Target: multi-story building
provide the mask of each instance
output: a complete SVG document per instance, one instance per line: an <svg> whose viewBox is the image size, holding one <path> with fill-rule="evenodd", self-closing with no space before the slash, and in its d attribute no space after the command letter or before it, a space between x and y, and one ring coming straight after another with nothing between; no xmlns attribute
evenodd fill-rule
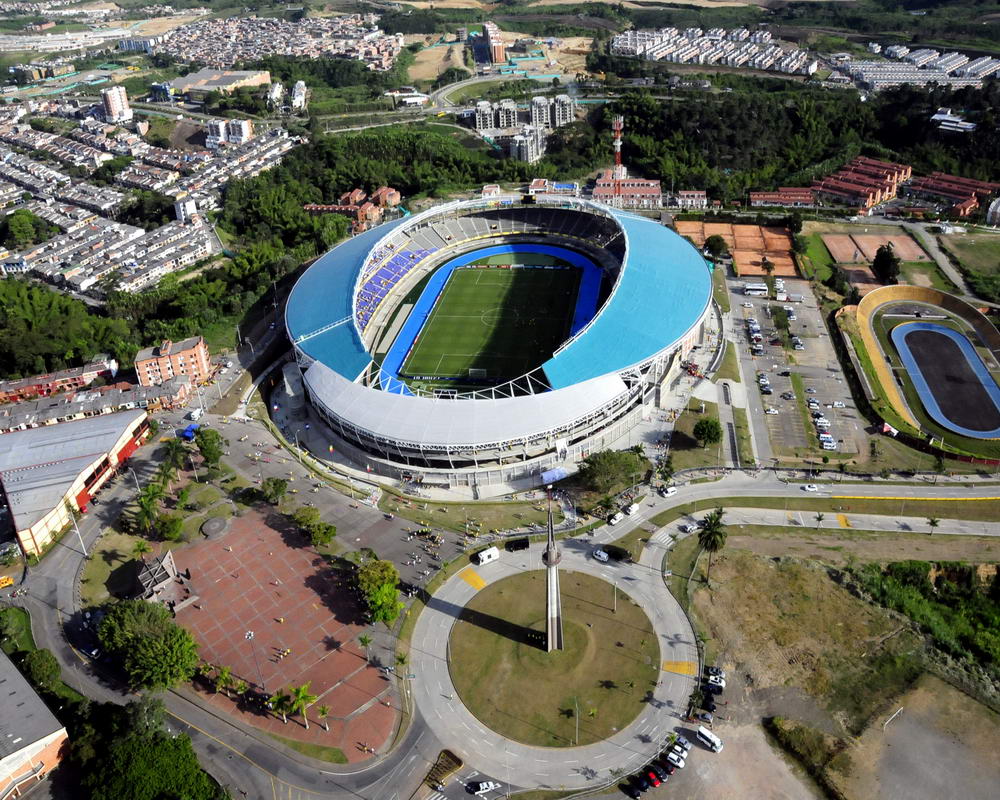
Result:
<svg viewBox="0 0 1000 800"><path fill-rule="evenodd" d="M544 129L525 124L520 132L511 137L508 142L508 152L511 158L528 163L533 163L541 158L544 153L545 143Z"/></svg>
<svg viewBox="0 0 1000 800"><path fill-rule="evenodd" d="M46 397L58 393L74 391L91 384L99 377L113 377L117 372L118 364L112 359L107 359L82 366L17 380L0 381L0 404L16 402L35 397Z"/></svg>
<svg viewBox="0 0 1000 800"><path fill-rule="evenodd" d="M531 125L541 128L547 128L551 126L551 119L549 99L541 96L537 96L532 99L530 106L530 117Z"/></svg>
<svg viewBox="0 0 1000 800"><path fill-rule="evenodd" d="M226 141L226 120L209 120L206 124L206 145L211 149L216 149Z"/></svg>
<svg viewBox="0 0 1000 800"><path fill-rule="evenodd" d="M706 209L708 205L707 193L703 190L679 190L676 195L675 200L675 205L683 209Z"/></svg>
<svg viewBox="0 0 1000 800"><path fill-rule="evenodd" d="M102 89L101 96L104 120L110 123L118 123L130 121L133 117L133 113L130 107L126 91L122 85Z"/></svg>
<svg viewBox="0 0 1000 800"><path fill-rule="evenodd" d="M530 107L530 125L541 128L557 128L573 122L575 118L575 103L568 95L562 94L554 98L538 97L533 98Z"/></svg>
<svg viewBox="0 0 1000 800"><path fill-rule="evenodd" d="M307 88L305 82L300 80L295 83L293 88L291 100L291 107L293 111L298 111L305 110L307 102Z"/></svg>
<svg viewBox="0 0 1000 800"><path fill-rule="evenodd" d="M502 64L507 62L506 47L500 29L495 23L489 22L483 23L483 34L488 51L491 63L496 64Z"/></svg>
<svg viewBox="0 0 1000 800"><path fill-rule="evenodd" d="M147 386L157 385L170 378L180 375L188 375L195 384L206 381L210 374L209 353L203 337L198 336L176 343L166 339L161 345L140 350L135 359L135 368L140 385Z"/></svg>
<svg viewBox="0 0 1000 800"><path fill-rule="evenodd" d="M226 124L226 141L230 144L240 145L249 141L253 136L253 124L251 120L245 119L229 119Z"/></svg>
<svg viewBox="0 0 1000 800"><path fill-rule="evenodd" d="M476 130L483 130L495 127L494 121L495 119L493 104L485 100L477 101L474 112L474 122Z"/></svg>
<svg viewBox="0 0 1000 800"><path fill-rule="evenodd" d="M503 128L508 128L515 127L518 123L518 113L517 104L512 100L502 100L496 107L496 127Z"/></svg>
<svg viewBox="0 0 1000 800"><path fill-rule="evenodd" d="M630 178L625 167L621 167L618 173L611 169L604 170L596 180L592 196L595 201L617 208L631 208L654 209L662 208L662 191L660 181L646 179Z"/></svg>

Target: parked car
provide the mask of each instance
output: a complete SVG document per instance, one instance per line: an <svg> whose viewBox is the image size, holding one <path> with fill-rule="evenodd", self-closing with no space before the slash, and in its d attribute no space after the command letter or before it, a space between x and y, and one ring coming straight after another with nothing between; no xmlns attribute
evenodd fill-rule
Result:
<svg viewBox="0 0 1000 800"><path fill-rule="evenodd" d="M811 394L815 394L817 391L814 387L809 387L805 389L806 393Z"/></svg>
<svg viewBox="0 0 1000 800"><path fill-rule="evenodd" d="M845 408L846 404L842 401L833 401L832 406L835 408Z"/></svg>
<svg viewBox="0 0 1000 800"><path fill-rule="evenodd" d="M765 414L770 415L776 415L780 412L775 408L771 407L767 407L765 410Z"/></svg>
<svg viewBox="0 0 1000 800"><path fill-rule="evenodd" d="M695 713L695 719L705 723L711 725L714 719L712 714L704 711L700 711Z"/></svg>
<svg viewBox="0 0 1000 800"><path fill-rule="evenodd" d="M637 773L632 778L634 786L641 792L647 791L652 787L647 777L641 773Z"/></svg>
<svg viewBox="0 0 1000 800"><path fill-rule="evenodd" d="M706 683L702 685L703 694L708 695L713 695L713 696L722 694L724 688L718 685L709 683Z"/></svg>
<svg viewBox="0 0 1000 800"><path fill-rule="evenodd" d="M726 682L725 678L719 675L711 675L707 677L707 682L711 685L718 686L725 690L726 687Z"/></svg>
<svg viewBox="0 0 1000 800"><path fill-rule="evenodd" d="M480 781L470 783L468 788L474 795L481 796L491 791L501 788L501 784L495 781Z"/></svg>
<svg viewBox="0 0 1000 800"><path fill-rule="evenodd" d="M742 305L743 308L753 308L753 303L749 302L743 302Z"/></svg>
<svg viewBox="0 0 1000 800"><path fill-rule="evenodd" d="M761 389L761 393L765 395L769 395L773 394L773 390L768 386L762 386Z"/></svg>
<svg viewBox="0 0 1000 800"><path fill-rule="evenodd" d="M624 794L632 800L639 800L643 793L631 783L622 783L620 787Z"/></svg>
<svg viewBox="0 0 1000 800"><path fill-rule="evenodd" d="M653 771L657 776L661 782L667 781L668 775L664 769L654 762L653 762L648 765L648 769Z"/></svg>
<svg viewBox="0 0 1000 800"><path fill-rule="evenodd" d="M657 774L650 768L647 768L647 770L644 774L647 779L650 783L653 788L657 788L661 785L661 781Z"/></svg>
<svg viewBox="0 0 1000 800"><path fill-rule="evenodd" d="M684 758L680 756L673 752L668 752L666 756L667 761L673 765L679 768L684 768L686 763Z"/></svg>
<svg viewBox="0 0 1000 800"><path fill-rule="evenodd" d="M707 675L712 676L717 676L725 678L725 672L720 667L714 666L708 666L705 671Z"/></svg>
<svg viewBox="0 0 1000 800"><path fill-rule="evenodd" d="M683 748L685 752L689 752L692 748L692 742L682 735L679 735L674 742L675 746L679 746Z"/></svg>

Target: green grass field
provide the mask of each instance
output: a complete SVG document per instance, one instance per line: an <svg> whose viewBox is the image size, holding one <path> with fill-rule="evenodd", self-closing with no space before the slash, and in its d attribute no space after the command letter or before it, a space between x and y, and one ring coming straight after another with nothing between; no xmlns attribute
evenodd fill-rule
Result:
<svg viewBox="0 0 1000 800"><path fill-rule="evenodd" d="M581 274L577 269L552 270L532 269L458 269L451 275L402 368L402 374L420 382L455 386L467 383L471 370L485 370L485 376L479 383L495 384L524 374L542 363L568 336L574 312Z"/></svg>

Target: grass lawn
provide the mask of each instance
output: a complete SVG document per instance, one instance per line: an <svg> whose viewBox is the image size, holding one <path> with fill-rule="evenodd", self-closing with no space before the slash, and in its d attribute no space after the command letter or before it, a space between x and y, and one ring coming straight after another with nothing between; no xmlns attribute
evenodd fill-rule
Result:
<svg viewBox="0 0 1000 800"><path fill-rule="evenodd" d="M916 286L929 286L947 292L956 292L957 288L940 270L934 262L919 261L921 262L902 262L901 267L902 282Z"/></svg>
<svg viewBox="0 0 1000 800"><path fill-rule="evenodd" d="M0 610L0 615L13 621L14 634L11 638L3 641L2 646L3 652L9 656L19 652L31 652L37 649L31 631L29 612L16 606ZM59 680L55 685L51 686L51 694L60 699L75 702L83 700L83 696Z"/></svg>
<svg viewBox="0 0 1000 800"><path fill-rule="evenodd" d="M807 404L807 397L802 376L798 372L794 372L789 376L796 399L796 403L803 421L804 426L810 449L817 452L819 448L819 441L815 426L812 422L812 416Z"/></svg>
<svg viewBox="0 0 1000 800"><path fill-rule="evenodd" d="M672 573L669 586L670 592L685 611L689 610L688 586L694 575L696 561L701 549L697 536L692 535L678 541L670 551L668 558L668 566Z"/></svg>
<svg viewBox="0 0 1000 800"><path fill-rule="evenodd" d="M745 409L733 407L733 411L734 425L736 433L738 454L740 465L750 465L755 463L750 433L748 418Z"/></svg>
<svg viewBox="0 0 1000 800"><path fill-rule="evenodd" d="M580 270L516 269L460 269L452 273L403 365L402 374L412 378L442 378L445 386L455 385L455 381L467 383L471 370L482 370L484 379L493 384L522 375L546 359L568 335L575 310L575 302L581 275Z"/></svg>
<svg viewBox="0 0 1000 800"><path fill-rule="evenodd" d="M537 570L502 579L479 592L466 607L452 630L450 645L452 678L465 705L485 724L502 735L534 746L572 747L579 722L579 745L602 740L632 721L643 708L643 698L656 683L661 649L646 613L622 594L617 597L617 613L613 613L613 586L591 576L564 570L561 577L564 623L565 650L546 654L538 642L544 639L545 571Z"/></svg>
<svg viewBox="0 0 1000 800"><path fill-rule="evenodd" d="M713 295L715 300L719 305L723 312L728 313L731 309L731 304L729 290L726 281L726 268L722 266L717 265L713 271Z"/></svg>
<svg viewBox="0 0 1000 800"><path fill-rule="evenodd" d="M303 742L273 734L268 734L275 740L295 751L312 758L338 764L345 764L349 762L340 748Z"/></svg>
<svg viewBox="0 0 1000 800"><path fill-rule="evenodd" d="M713 417L718 419L718 405L710 402L704 402L705 409L704 414L698 412L703 402L692 398L688 407L677 420L671 440L670 454L672 454L674 470L680 470L698 467L715 466L721 464L721 442L704 448L699 445L693 434L694 427L702 417Z"/></svg>
<svg viewBox="0 0 1000 800"><path fill-rule="evenodd" d="M135 559L132 553L135 544L141 537L130 535L109 528L99 539L91 552L91 557L86 563L80 580L81 605L85 608L103 603L117 595L125 594L132 585L133 572L132 565Z"/></svg>
<svg viewBox="0 0 1000 800"><path fill-rule="evenodd" d="M727 342L724 356L719 369L712 378L713 382L718 382L722 380L729 380L735 382L741 381L739 368L736 351L736 346L731 342Z"/></svg>
<svg viewBox="0 0 1000 800"><path fill-rule="evenodd" d="M478 529L485 533L494 530L505 530L532 525L544 525L547 519L545 501L497 503L469 502L464 504L432 502L407 498L385 491L379 502L379 508L426 526L465 532L467 520L470 524L470 530ZM554 507L553 514L555 522L561 522L563 517L560 511Z"/></svg>
<svg viewBox="0 0 1000 800"><path fill-rule="evenodd" d="M805 253L797 255L806 277L811 277L821 282L829 278L832 274L835 262L822 240L820 234L816 233L805 236L808 245Z"/></svg>
<svg viewBox="0 0 1000 800"><path fill-rule="evenodd" d="M493 89L498 88L510 82L507 78L498 80L479 82L458 88L447 94L442 98L455 104L462 104L468 100L482 97L485 93Z"/></svg>
<svg viewBox="0 0 1000 800"><path fill-rule="evenodd" d="M957 258L966 269L987 274L1000 272L1000 234L976 233L974 234L950 235L938 237L941 244Z"/></svg>

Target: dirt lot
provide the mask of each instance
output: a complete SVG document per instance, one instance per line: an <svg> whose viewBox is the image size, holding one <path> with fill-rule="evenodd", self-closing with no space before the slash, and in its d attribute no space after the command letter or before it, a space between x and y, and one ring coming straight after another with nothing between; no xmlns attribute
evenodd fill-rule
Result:
<svg viewBox="0 0 1000 800"><path fill-rule="evenodd" d="M415 63L409 68L409 76L411 81L424 80L433 80L450 67L463 67L463 46L458 44L432 47L427 46L415 55ZM407 45L416 42L428 45L438 39L438 35L412 35L406 37Z"/></svg>
<svg viewBox="0 0 1000 800"><path fill-rule="evenodd" d="M892 533L872 531L824 529L802 530L761 526L730 526L727 547L751 551L759 555L771 557L789 555L799 558L808 558L839 566L844 564L851 555L859 561L888 561L912 559L932 561L994 562L1000 560L1000 541L990 537L930 536L923 534Z"/></svg>
<svg viewBox="0 0 1000 800"><path fill-rule="evenodd" d="M141 21L137 25L137 34L144 36L148 36L159 35L185 24L189 23L200 18L195 15L185 16L159 17Z"/></svg>
<svg viewBox="0 0 1000 800"><path fill-rule="evenodd" d="M706 647L729 672L732 690L727 689L728 715L748 724L775 715L795 719L834 736L860 730L888 699L906 688L919 669L907 658L923 644L882 611L857 599L830 579L822 566L792 559L767 559L733 548L716 557L711 572L711 591L702 584L693 595L696 614L710 637ZM725 726L718 733L725 738Z"/></svg>
<svg viewBox="0 0 1000 800"><path fill-rule="evenodd" d="M797 273L791 250L791 239L788 231L782 228L723 223L704 223L696 221L677 221L674 226L678 233L692 240L699 247L709 236L718 235L723 238L733 256L734 267L739 277L762 276L767 273L762 266L762 257L766 256L774 266L773 274L778 277L796 277Z"/></svg>
<svg viewBox="0 0 1000 800"><path fill-rule="evenodd" d="M853 769L849 777L835 775L836 782L849 798L905 798L913 800L947 797L985 798L995 796L1000 780L1000 762L996 757L996 745L1000 738L1000 716L933 676L925 675L859 738L851 752ZM882 725L897 708L904 709L883 731Z"/></svg>
<svg viewBox="0 0 1000 800"><path fill-rule="evenodd" d="M835 260L841 263L858 263L869 262L873 260L879 247L890 242L901 261L929 261L927 254L923 250L907 233L890 235L872 234L827 234L822 236L822 240Z"/></svg>

